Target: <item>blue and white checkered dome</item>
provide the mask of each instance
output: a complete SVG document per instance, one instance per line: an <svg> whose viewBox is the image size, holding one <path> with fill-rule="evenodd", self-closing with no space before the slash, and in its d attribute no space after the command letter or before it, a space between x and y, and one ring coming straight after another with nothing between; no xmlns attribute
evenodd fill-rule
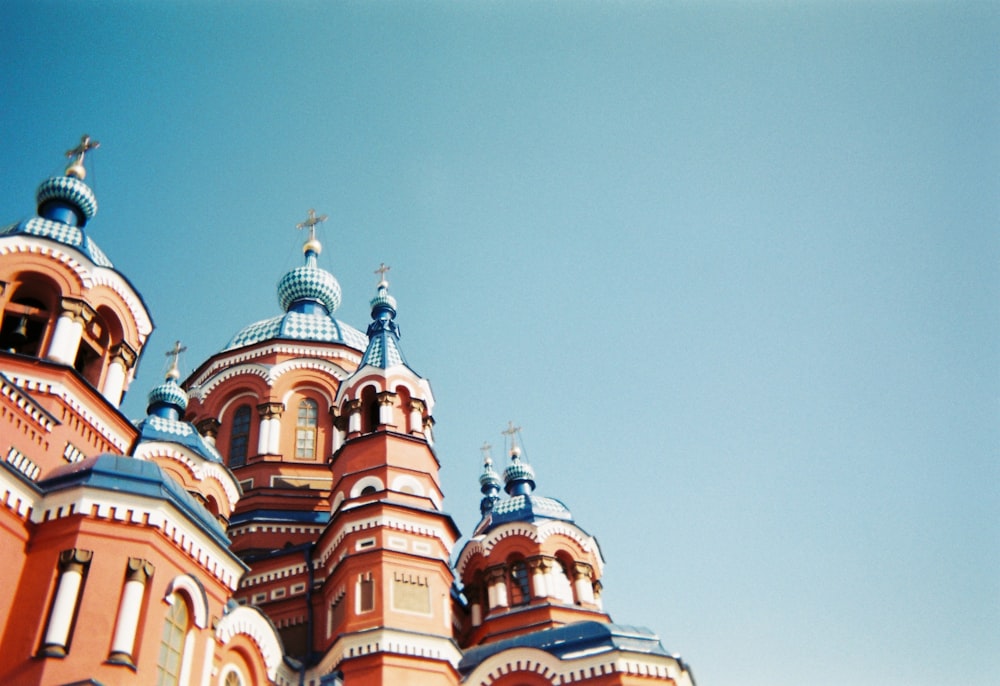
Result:
<svg viewBox="0 0 1000 686"><path fill-rule="evenodd" d="M74 209L82 225L95 216L97 212L97 199L91 188L80 179L70 176L58 176L49 178L40 185L36 193L36 199L39 210L39 214L44 216L43 208L49 201L61 201Z"/></svg>
<svg viewBox="0 0 1000 686"><path fill-rule="evenodd" d="M301 301L313 301L322 304L330 315L339 307L341 301L341 287L335 277L330 273L315 266L305 265L291 270L284 275L279 282L277 291L279 303L283 310L288 311L294 303Z"/></svg>
<svg viewBox="0 0 1000 686"><path fill-rule="evenodd" d="M395 314L397 306L397 302L395 298L388 293L388 284L385 280L379 283L376 296L369 302L374 316L375 312L384 308L391 309Z"/></svg>
<svg viewBox="0 0 1000 686"><path fill-rule="evenodd" d="M152 413L154 407L159 406L168 406L176 408L182 414L187 407L189 399L187 393L177 384L176 380L171 378L163 383L156 386L148 393L148 411Z"/></svg>
<svg viewBox="0 0 1000 686"><path fill-rule="evenodd" d="M114 268L112 262L99 247L85 232L83 226L97 213L97 201L92 189L81 180L71 176L56 176L48 179L40 185L36 197L38 207L36 216L0 228L0 236L32 236L54 241L77 250L91 260L96 266Z"/></svg>
<svg viewBox="0 0 1000 686"><path fill-rule="evenodd" d="M515 455L512 460L510 465L504 470L504 482L508 485L518 482L530 482L533 484L535 476L533 469L528 463L521 461L519 457Z"/></svg>

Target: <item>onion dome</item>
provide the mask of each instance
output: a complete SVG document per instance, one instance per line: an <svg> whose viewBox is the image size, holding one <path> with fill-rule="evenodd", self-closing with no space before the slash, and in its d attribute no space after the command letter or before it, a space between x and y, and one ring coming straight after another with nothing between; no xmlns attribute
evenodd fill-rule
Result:
<svg viewBox="0 0 1000 686"><path fill-rule="evenodd" d="M388 284L383 275L389 268L383 264L376 272L382 276L377 288L377 295L370 301L372 321L367 330L369 341L360 367L368 365L384 369L397 365L406 365L399 343L400 333L399 328L395 321L396 311L396 300L388 292Z"/></svg>
<svg viewBox="0 0 1000 686"><path fill-rule="evenodd" d="M299 224L298 228L309 228L310 234L303 247L306 263L289 271L279 280L277 288L278 302L285 314L256 322L239 331L225 347L229 350L276 338L341 343L360 351L365 350L369 341L360 331L336 319L332 315L340 305L342 296L340 284L332 274L318 266L317 261L323 245L315 238L315 226L326 219L326 215L317 217L314 210L309 210L309 219Z"/></svg>
<svg viewBox="0 0 1000 686"><path fill-rule="evenodd" d="M164 383L154 387L148 395L147 411L149 415L176 420L181 417L188 404L188 394L178 384L180 374L178 365L180 353L186 350L178 340L173 349L166 354L172 358L171 366L166 374Z"/></svg>
<svg viewBox="0 0 1000 686"><path fill-rule="evenodd" d="M103 251L84 233L84 225L97 214L97 201L94 192L83 180L87 174L83 163L87 152L97 148L100 144L84 135L79 146L65 153L74 159L63 175L49 178L40 185L36 194L37 216L0 229L0 235L28 235L49 239L71 247L82 253L98 266L114 267Z"/></svg>
<svg viewBox="0 0 1000 686"><path fill-rule="evenodd" d="M222 459L217 450L200 435L192 424L181 419L188 404L188 394L178 383L180 376L178 365L179 354L187 349L177 342L174 347L167 355L173 358L164 382L154 387L148 395L147 417L137 425L140 432L139 443L154 441L177 443L195 452L207 460L221 463Z"/></svg>
<svg viewBox="0 0 1000 686"><path fill-rule="evenodd" d="M480 504L481 513L485 515L488 512L492 510L495 505L500 499L499 493L501 489L502 483L498 474L493 467L493 462L489 452L491 447L488 443L484 443L482 449L484 453L484 461L482 474L480 475L479 482L484 496Z"/></svg>
<svg viewBox="0 0 1000 686"><path fill-rule="evenodd" d="M481 489L484 494L480 509L483 516L473 535L480 535L502 524L510 522L532 522L549 519L573 521L572 513L560 500L534 494L536 484L534 470L522 457L522 451L516 440L520 430L511 423L503 433L511 437L510 463L503 473L504 488L509 495L506 499L499 496L500 480L487 455L484 461L484 468L480 479Z"/></svg>
<svg viewBox="0 0 1000 686"><path fill-rule="evenodd" d="M534 471L529 464L521 461L519 452L512 452L511 459L511 463L506 469L504 473L505 490L512 495L526 495L531 493L535 487L534 476Z"/></svg>

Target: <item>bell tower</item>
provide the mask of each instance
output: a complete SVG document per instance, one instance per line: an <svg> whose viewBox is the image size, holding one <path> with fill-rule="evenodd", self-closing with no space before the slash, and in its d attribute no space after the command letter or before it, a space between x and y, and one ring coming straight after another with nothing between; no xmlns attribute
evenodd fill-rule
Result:
<svg viewBox="0 0 1000 686"><path fill-rule="evenodd" d="M330 526L317 543L318 564L325 579L319 596L321 600L319 643L325 662L338 665L347 683L454 684L458 653L453 641L452 574L448 560L459 533L451 518L443 512L438 460L432 447L432 412L434 401L429 384L408 365L400 347L395 300L389 293L383 264L375 297L371 301L372 321L367 330L369 342L358 369L342 383L334 404L343 441L332 461L334 483Z"/></svg>
<svg viewBox="0 0 1000 686"><path fill-rule="evenodd" d="M0 229L0 353L7 383L18 389L9 393L24 394L40 410L30 427L0 429L2 457L32 479L43 478L53 468L105 452L123 454L135 439L135 429L117 409L132 379L140 354L153 326L143 300L89 235L89 222L97 214L97 199L86 181L85 157L100 145L85 134L78 146L66 152L71 161L64 174L44 180L36 192L37 215Z"/></svg>

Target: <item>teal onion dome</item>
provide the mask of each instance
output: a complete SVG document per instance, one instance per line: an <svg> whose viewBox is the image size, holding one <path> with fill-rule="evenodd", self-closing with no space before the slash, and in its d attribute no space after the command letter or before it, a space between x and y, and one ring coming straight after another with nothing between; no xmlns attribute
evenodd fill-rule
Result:
<svg viewBox="0 0 1000 686"><path fill-rule="evenodd" d="M177 383L175 378L169 377L165 382L154 387L148 394L147 412L151 415L172 419L178 419L186 409L188 404L188 395Z"/></svg>
<svg viewBox="0 0 1000 686"><path fill-rule="evenodd" d="M370 301L371 310L373 319L377 317L380 312L384 310L392 310L391 314L395 316L397 304L396 299L388 293L388 283L383 281L379 284L376 296Z"/></svg>
<svg viewBox="0 0 1000 686"><path fill-rule="evenodd" d="M499 491L502 485L500 478L497 472L493 468L491 461L484 464L483 471L479 478L479 482L481 486L481 490L485 495L492 491Z"/></svg>
<svg viewBox="0 0 1000 686"><path fill-rule="evenodd" d="M324 307L328 314L333 313L340 305L342 296L340 284L332 274L320 268L310 265L305 265L291 270L284 275L279 282L277 290L279 303L283 310L290 311L294 309L306 311L309 303L318 303Z"/></svg>
<svg viewBox="0 0 1000 686"><path fill-rule="evenodd" d="M519 451L512 451L511 463L505 470L504 474L505 490L510 494L528 494L534 489L535 485L534 479L535 475L533 470L529 464L521 461Z"/></svg>
<svg viewBox="0 0 1000 686"><path fill-rule="evenodd" d="M49 177L39 187L36 193L38 212L40 216L69 224L82 226L97 214L97 198L90 187L80 179L70 176Z"/></svg>

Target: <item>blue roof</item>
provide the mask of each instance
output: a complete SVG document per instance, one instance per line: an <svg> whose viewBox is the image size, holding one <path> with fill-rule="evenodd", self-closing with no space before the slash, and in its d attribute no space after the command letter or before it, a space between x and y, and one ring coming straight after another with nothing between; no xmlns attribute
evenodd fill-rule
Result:
<svg viewBox="0 0 1000 686"><path fill-rule="evenodd" d="M230 350L273 339L286 339L335 343L341 343L360 351L364 351L368 345L368 339L365 334L322 311L303 313L292 311L248 325L236 334L227 345L225 350Z"/></svg>
<svg viewBox="0 0 1000 686"><path fill-rule="evenodd" d="M331 513L324 511L279 510L271 509L261 509L235 513L230 519L230 526L249 523L269 522L276 523L283 522L303 524L319 524L324 525L330 521Z"/></svg>
<svg viewBox="0 0 1000 686"><path fill-rule="evenodd" d="M553 520L573 521L572 513L563 503L556 499L530 494L525 495L516 495L497 501L488 515L489 521L487 528L490 529L504 523L516 521L534 522L540 520Z"/></svg>
<svg viewBox="0 0 1000 686"><path fill-rule="evenodd" d="M179 420L150 415L137 424L140 434L139 439L140 443L157 441L174 443L186 447L208 461L219 463L223 462L221 454L201 436L191 423Z"/></svg>
<svg viewBox="0 0 1000 686"><path fill-rule="evenodd" d="M180 484L170 477L154 462L116 455L99 455L74 464L66 465L54 471L51 476L38 483L38 487L46 493L63 490L79 486L160 499L173 504L192 522L221 546L228 549L230 542L221 524L190 494Z"/></svg>
<svg viewBox="0 0 1000 686"><path fill-rule="evenodd" d="M36 216L32 218L15 223L0 229L0 236L26 235L44 238L66 245L75 249L85 255L96 265L109 268L114 268L111 261L92 239L87 236L82 227L51 220Z"/></svg>
<svg viewBox="0 0 1000 686"><path fill-rule="evenodd" d="M518 648L533 648L542 650L560 659L571 659L578 655L622 651L672 657L663 647L658 636L645 628L619 625L594 621L584 621L556 628L526 634L469 649L465 653L458 666L459 671L464 677L487 658L506 650Z"/></svg>

